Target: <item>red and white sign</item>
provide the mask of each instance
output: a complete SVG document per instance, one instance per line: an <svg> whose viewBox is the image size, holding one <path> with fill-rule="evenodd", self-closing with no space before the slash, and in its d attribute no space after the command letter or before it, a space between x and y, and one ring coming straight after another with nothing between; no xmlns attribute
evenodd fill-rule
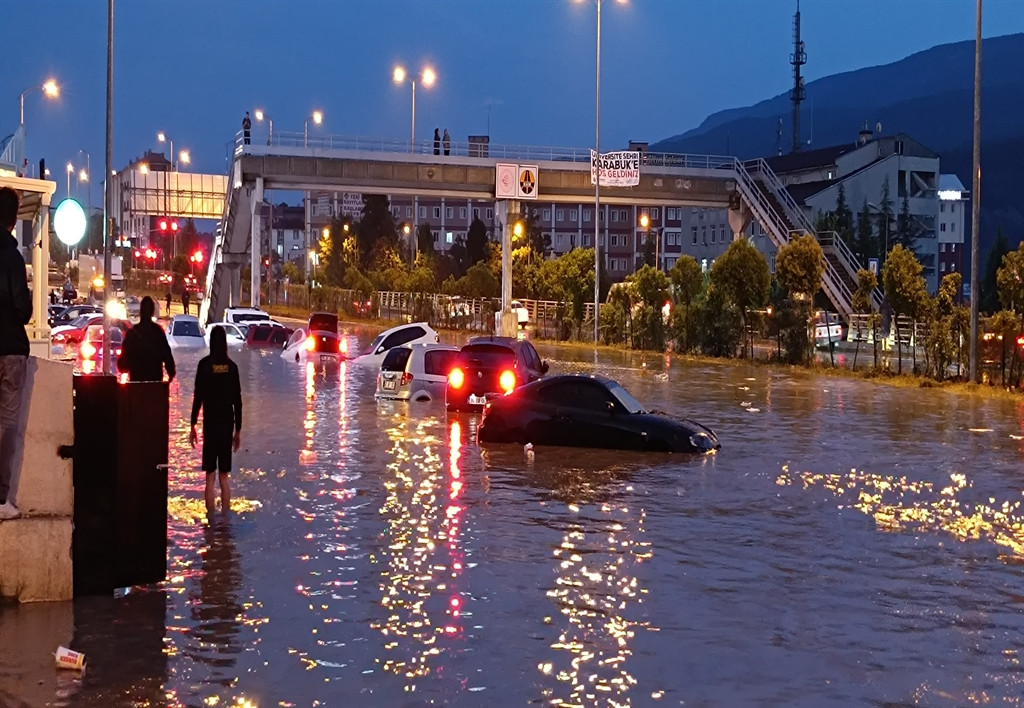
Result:
<svg viewBox="0 0 1024 708"><path fill-rule="evenodd" d="M495 180L495 195L497 199L513 199L517 198L518 192L518 164L499 163L496 165Z"/></svg>

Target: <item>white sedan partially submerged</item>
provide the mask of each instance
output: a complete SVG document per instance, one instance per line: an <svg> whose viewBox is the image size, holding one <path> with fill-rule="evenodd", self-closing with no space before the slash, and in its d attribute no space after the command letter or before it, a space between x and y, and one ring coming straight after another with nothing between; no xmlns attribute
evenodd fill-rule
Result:
<svg viewBox="0 0 1024 708"><path fill-rule="evenodd" d="M296 329L289 339L282 354L283 357L297 361L328 363L338 363L342 358L341 344L338 332L338 318L335 313L312 313L306 327Z"/></svg>
<svg viewBox="0 0 1024 708"><path fill-rule="evenodd" d="M245 345L247 334L247 326L241 325L230 322L219 322L207 326L205 332L204 336L207 348L209 347L210 334L214 327L222 327L225 331L227 342L229 348L240 348Z"/></svg>
<svg viewBox="0 0 1024 708"><path fill-rule="evenodd" d="M439 342L439 336L425 321L397 326L378 335L359 355L352 359L352 363L378 369L387 353L391 349L404 344L435 343Z"/></svg>
<svg viewBox="0 0 1024 708"><path fill-rule="evenodd" d="M168 342L172 349L205 349L207 344L197 317L189 315L175 315L168 323L166 331Z"/></svg>

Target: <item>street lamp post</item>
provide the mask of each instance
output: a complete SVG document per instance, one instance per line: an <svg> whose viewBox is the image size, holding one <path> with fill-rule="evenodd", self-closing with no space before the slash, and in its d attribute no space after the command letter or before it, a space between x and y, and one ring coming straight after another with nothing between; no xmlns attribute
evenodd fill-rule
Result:
<svg viewBox="0 0 1024 708"><path fill-rule="evenodd" d="M79 173L79 181L85 181L87 184L87 206L91 208L91 183L90 178L92 174L91 169L91 156L89 152L83 149L78 151L80 155L84 153L87 159L87 162L85 170Z"/></svg>
<svg viewBox="0 0 1024 708"><path fill-rule="evenodd" d="M321 125L324 116L320 110L314 110L311 116L306 119L304 125L304 147L308 147L308 126L311 118L316 125Z"/></svg>
<svg viewBox="0 0 1024 708"><path fill-rule="evenodd" d="M69 161L66 166L67 182L67 197L70 198L71 197L70 186L71 176L75 170L74 165Z"/></svg>
<svg viewBox="0 0 1024 708"><path fill-rule="evenodd" d="M404 83L408 77L411 86L411 137L410 152L415 152L416 108L416 77L407 75L405 68L400 65L394 68L393 73L393 81L397 84ZM436 81L436 73L432 68L427 67L422 70L421 79L424 86L431 87Z"/></svg>
<svg viewBox="0 0 1024 708"><path fill-rule="evenodd" d="M980 132L981 118L981 61L982 39L982 0L977 0L976 19L973 130L972 179L971 265L970 334L970 366L969 373L971 382L979 382L978 351L978 330L980 289L978 280L979 276L980 213L981 185L981 136Z"/></svg>
<svg viewBox="0 0 1024 708"><path fill-rule="evenodd" d="M159 142L168 142L170 150L170 159L172 170L177 172L177 165L174 152L174 143L163 131L157 133L157 138Z"/></svg>
<svg viewBox="0 0 1024 708"><path fill-rule="evenodd" d="M600 266L600 250L599 246L600 224L600 115L601 63L601 8L603 0L595 0L597 9L596 20L596 90L595 113L595 148L598 164L594 182L595 190L594 239L595 260L594 307L594 344L598 344L599 326ZM621 4L627 0L616 0ZM579 2L584 0L575 0Z"/></svg>
<svg viewBox="0 0 1024 708"><path fill-rule="evenodd" d="M26 131L25 126L25 96L37 90L42 91L45 96L52 99L58 98L60 94L59 87L54 79L49 79L40 86L33 86L26 89L19 94L19 124L21 131L23 144L22 149L23 154L17 157L21 158L20 162L24 162L25 157L24 143ZM22 168L22 164L17 164L18 171Z"/></svg>
<svg viewBox="0 0 1024 708"><path fill-rule="evenodd" d="M255 109L254 116L258 122L262 122L265 118L268 121L269 129L267 145L272 145L273 139L273 119L266 115L262 109Z"/></svg>

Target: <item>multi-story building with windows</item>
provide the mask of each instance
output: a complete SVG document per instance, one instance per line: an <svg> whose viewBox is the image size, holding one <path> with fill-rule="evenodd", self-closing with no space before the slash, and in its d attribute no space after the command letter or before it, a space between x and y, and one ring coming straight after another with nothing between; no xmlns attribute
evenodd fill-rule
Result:
<svg viewBox="0 0 1024 708"><path fill-rule="evenodd" d="M939 210L937 231L938 253L938 275L939 279L952 272L962 272L964 237L966 218L966 211L969 207L970 199L969 193L955 175L946 174L940 175L938 192Z"/></svg>

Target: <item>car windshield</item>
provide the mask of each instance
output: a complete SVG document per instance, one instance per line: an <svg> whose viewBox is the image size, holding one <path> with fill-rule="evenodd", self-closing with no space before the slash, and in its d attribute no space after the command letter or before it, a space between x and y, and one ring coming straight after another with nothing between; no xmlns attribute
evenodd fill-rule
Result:
<svg viewBox="0 0 1024 708"><path fill-rule="evenodd" d="M647 411L642 404L618 384L613 383L608 386L609 391L624 407L628 412L633 414L646 413Z"/></svg>
<svg viewBox="0 0 1024 708"><path fill-rule="evenodd" d="M202 337L198 322L193 320L180 320L173 323L172 336L197 337Z"/></svg>
<svg viewBox="0 0 1024 708"><path fill-rule="evenodd" d="M386 333L382 333L375 338L362 352L363 355L373 354L383 341Z"/></svg>
<svg viewBox="0 0 1024 708"><path fill-rule="evenodd" d="M264 313L246 312L241 313L233 313L233 321L240 322L266 321L270 319L269 315Z"/></svg>
<svg viewBox="0 0 1024 708"><path fill-rule="evenodd" d="M512 366L514 362L514 352L509 348L505 346L490 344L465 345L460 352L458 358L459 362L472 364L478 366L497 368L504 366Z"/></svg>

